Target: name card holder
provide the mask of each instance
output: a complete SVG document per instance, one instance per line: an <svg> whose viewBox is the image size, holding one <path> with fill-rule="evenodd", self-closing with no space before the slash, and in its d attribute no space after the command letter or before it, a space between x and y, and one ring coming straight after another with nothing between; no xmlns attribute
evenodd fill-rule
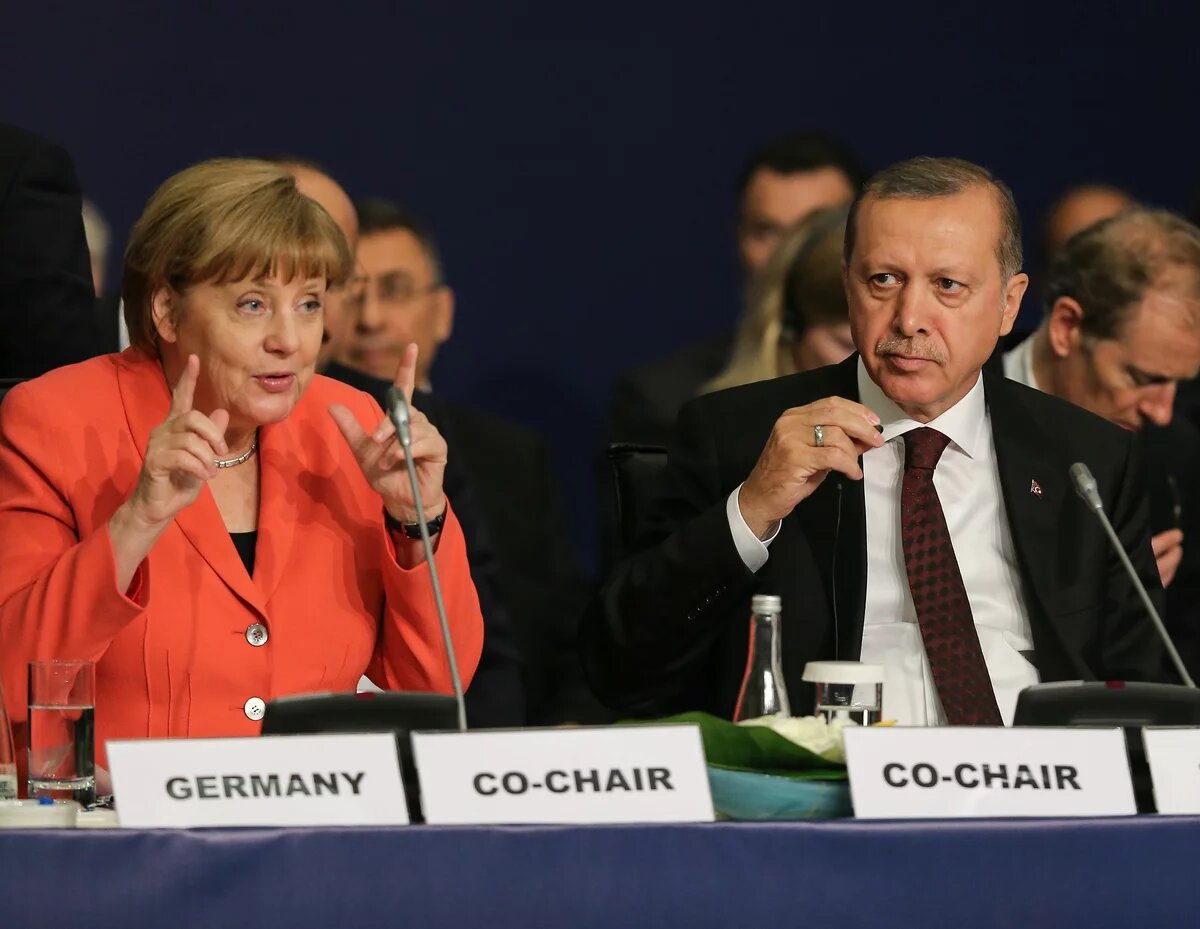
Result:
<svg viewBox="0 0 1200 929"><path fill-rule="evenodd" d="M1200 728L1148 727L1141 731L1151 775L1156 809L1162 814L1200 814Z"/></svg>
<svg viewBox="0 0 1200 929"><path fill-rule="evenodd" d="M1136 809L1123 733L1120 729L917 727L851 728L844 730L851 793L856 818L1085 817L1134 814Z"/></svg>
<svg viewBox="0 0 1200 929"><path fill-rule="evenodd" d="M413 733L412 741L425 821L431 824L507 824L532 823L576 824L646 822L707 822L715 819L700 733L695 725L499 730L460 733Z"/></svg>
<svg viewBox="0 0 1200 929"><path fill-rule="evenodd" d="M120 826L134 828L224 826L401 825L409 822L394 737L389 732L240 738L122 740L108 741L107 750Z"/></svg>

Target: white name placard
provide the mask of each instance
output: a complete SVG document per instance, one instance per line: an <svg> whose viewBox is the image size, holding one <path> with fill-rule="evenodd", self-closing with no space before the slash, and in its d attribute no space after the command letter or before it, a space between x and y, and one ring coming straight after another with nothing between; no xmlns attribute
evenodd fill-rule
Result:
<svg viewBox="0 0 1200 929"><path fill-rule="evenodd" d="M1153 784L1156 810L1160 813L1177 814L1200 814L1200 728L1143 728L1143 741Z"/></svg>
<svg viewBox="0 0 1200 929"><path fill-rule="evenodd" d="M214 826L286 826L406 824L408 815L393 735L374 733L195 739L112 740L106 744L120 826L136 828Z"/></svg>
<svg viewBox="0 0 1200 929"><path fill-rule="evenodd" d="M698 727L691 725L600 727L452 733L414 733L412 739L425 819L432 824L688 822L712 821L714 816L705 760Z"/></svg>
<svg viewBox="0 0 1200 929"><path fill-rule="evenodd" d="M1120 729L849 727L844 732L852 800L857 818L930 818L1044 816L1048 817L1130 815L1136 811L1123 734Z"/></svg>

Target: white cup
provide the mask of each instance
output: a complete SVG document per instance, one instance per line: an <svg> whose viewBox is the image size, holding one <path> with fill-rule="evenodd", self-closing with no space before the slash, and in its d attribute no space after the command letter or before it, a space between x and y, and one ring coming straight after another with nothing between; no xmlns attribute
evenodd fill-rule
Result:
<svg viewBox="0 0 1200 929"><path fill-rule="evenodd" d="M869 725L882 721L882 695L884 668L880 665L846 661L816 661L805 664L802 680L816 684L815 715L823 716L830 722L837 718L849 719L861 725Z"/></svg>

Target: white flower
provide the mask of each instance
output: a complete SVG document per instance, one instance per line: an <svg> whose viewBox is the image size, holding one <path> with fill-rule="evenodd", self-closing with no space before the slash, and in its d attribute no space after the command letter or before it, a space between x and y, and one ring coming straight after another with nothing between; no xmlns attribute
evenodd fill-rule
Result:
<svg viewBox="0 0 1200 929"><path fill-rule="evenodd" d="M838 717L828 724L823 716L789 717L774 715L740 721L739 725L768 727L786 739L829 761L844 764L845 758L842 731L848 725L857 725L853 720Z"/></svg>

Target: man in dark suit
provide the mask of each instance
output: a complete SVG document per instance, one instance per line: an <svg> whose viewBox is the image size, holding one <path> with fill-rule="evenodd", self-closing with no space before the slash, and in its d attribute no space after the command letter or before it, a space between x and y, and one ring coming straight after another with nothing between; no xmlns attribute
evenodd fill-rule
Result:
<svg viewBox="0 0 1200 929"><path fill-rule="evenodd" d="M366 200L356 204L360 233L357 261L364 277L364 291L354 305L348 335L338 360L323 372L379 396L389 382L380 375L393 368L406 344L419 344L419 367L414 402L444 435L451 453L444 482L464 525L469 547L483 543L494 552L496 597L508 615L526 696L525 721L535 724L606 719L609 715L594 702L582 678L575 628L586 597L583 580L569 545L549 448L543 439L527 428L453 402L432 389L431 372L438 347L451 335L454 295L443 279L436 243L424 223L388 201ZM463 497L469 500L464 517Z"/></svg>
<svg viewBox="0 0 1200 929"><path fill-rule="evenodd" d="M1166 622L1193 676L1200 675L1200 431L1175 413L1176 388L1200 373L1200 230L1179 216L1162 210L1130 208L1079 231L1061 247L1048 270L1044 299L1045 313L1037 331L1004 354L1004 374L1024 384L1055 394L1136 433L1148 473L1153 547L1166 597Z"/></svg>
<svg viewBox="0 0 1200 929"><path fill-rule="evenodd" d="M70 157L61 147L15 127L0 125L0 378L34 377L58 366L83 360L94 354L94 294L81 210L81 196Z"/></svg>
<svg viewBox="0 0 1200 929"><path fill-rule="evenodd" d="M1010 332L1029 278L1021 272L1020 224L1010 191L985 170L962 160L919 158L887 168L867 183L852 209L846 237L846 285L857 354L839 365L698 398L681 411L660 498L649 515L640 550L617 569L583 624L584 664L596 691L610 703L647 716L695 708L727 716L732 712L746 660L749 602L753 592L783 596L782 667L797 713L814 704L800 673L810 659L862 660L885 666L884 715L907 724L997 724L1011 721L1018 691L1040 680L1106 678L1161 679L1162 650L1103 531L1073 492L1067 469L1078 460L1091 465L1107 508L1143 582L1159 597L1140 470L1130 434L1066 402L979 371L1001 335Z"/></svg>
<svg viewBox="0 0 1200 929"><path fill-rule="evenodd" d="M817 209L848 204L864 178L859 162L841 143L817 132L797 132L774 139L750 155L742 169L737 182L738 211L736 230L739 265L747 278L766 264L782 234L797 221ZM733 341L733 332L726 331L688 345L659 360L643 365L622 376L615 386L609 412L609 441L664 445L680 407L727 364Z"/></svg>

